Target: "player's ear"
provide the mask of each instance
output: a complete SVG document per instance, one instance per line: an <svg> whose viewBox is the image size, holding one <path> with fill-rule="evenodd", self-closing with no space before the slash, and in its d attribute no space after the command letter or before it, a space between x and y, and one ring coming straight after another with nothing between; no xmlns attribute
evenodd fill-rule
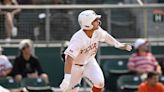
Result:
<svg viewBox="0 0 164 92"><path fill-rule="evenodd" d="M102 23L100 19L98 22L99 22L99 25L103 24Z"/></svg>

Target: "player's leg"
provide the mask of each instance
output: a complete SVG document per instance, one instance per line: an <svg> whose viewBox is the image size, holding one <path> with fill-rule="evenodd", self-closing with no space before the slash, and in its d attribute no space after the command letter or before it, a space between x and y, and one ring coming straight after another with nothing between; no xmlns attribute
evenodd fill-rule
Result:
<svg viewBox="0 0 164 92"><path fill-rule="evenodd" d="M7 38L11 37L11 34L13 26L13 18L11 14L12 13L7 13L5 16L5 26L6 30Z"/></svg>
<svg viewBox="0 0 164 92"><path fill-rule="evenodd" d="M104 77L101 69L95 59L92 60L94 61L89 62L85 67L84 73L84 77L86 77L90 80L93 85L92 90L92 92L102 92L104 85Z"/></svg>
<svg viewBox="0 0 164 92"><path fill-rule="evenodd" d="M84 66L73 65L72 67L71 74L71 79L70 83L69 88L71 88L77 85L78 84L80 84L82 76L82 74L84 70ZM80 87L76 87L69 92L78 92L79 88Z"/></svg>

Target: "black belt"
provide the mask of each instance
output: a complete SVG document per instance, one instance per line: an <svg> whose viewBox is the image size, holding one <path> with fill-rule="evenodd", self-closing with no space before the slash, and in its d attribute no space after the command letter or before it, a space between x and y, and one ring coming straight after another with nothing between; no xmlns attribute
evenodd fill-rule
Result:
<svg viewBox="0 0 164 92"><path fill-rule="evenodd" d="M81 66L85 66L82 64L76 64L74 65Z"/></svg>

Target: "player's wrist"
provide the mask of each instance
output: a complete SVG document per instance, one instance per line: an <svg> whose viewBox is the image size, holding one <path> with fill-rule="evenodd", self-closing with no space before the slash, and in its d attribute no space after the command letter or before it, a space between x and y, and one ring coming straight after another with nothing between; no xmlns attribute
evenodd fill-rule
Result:
<svg viewBox="0 0 164 92"><path fill-rule="evenodd" d="M71 74L65 74L64 77L64 79L69 81L71 78Z"/></svg>

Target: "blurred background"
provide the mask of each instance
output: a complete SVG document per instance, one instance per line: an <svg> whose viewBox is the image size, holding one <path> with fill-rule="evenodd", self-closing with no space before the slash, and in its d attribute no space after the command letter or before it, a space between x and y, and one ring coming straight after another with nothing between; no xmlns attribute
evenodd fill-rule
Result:
<svg viewBox="0 0 164 92"><path fill-rule="evenodd" d="M83 10L88 9L92 9L96 11L96 13L102 15L101 22L102 20L102 28L104 29L113 36L121 42L125 42L133 45L134 41L138 38L147 38L150 42L150 50L156 57L158 62L164 62L163 57L164 59L164 0L17 0L17 5L3 5L3 0L1 0L0 11L10 11L14 10L19 9L19 12L15 13L12 17L12 32L8 34L6 25L10 25L11 24L6 24L5 15L1 14L0 17L0 45L3 47L4 51L3 53L9 58L10 62L14 62L15 57L19 54L19 42L23 39L30 39L33 41L34 53L39 59L42 67L44 71L48 74L50 83L49 85L54 88L55 92L59 90L58 88L63 78L63 69L64 63L62 62L61 55L71 37L76 31L80 29L77 19L79 13ZM127 74L124 70L128 70L127 66L128 58L134 51L130 52L125 51L116 49L107 45L108 44L101 43L97 56L98 61L104 73L106 85L104 91L105 92L116 92L120 89L117 82L120 77ZM89 92L88 89L89 87L83 80L81 84L82 92ZM118 71L113 73L109 71L112 65ZM111 65L113 61L116 62ZM123 69L124 71L119 71ZM121 92L126 92L125 90Z"/></svg>

